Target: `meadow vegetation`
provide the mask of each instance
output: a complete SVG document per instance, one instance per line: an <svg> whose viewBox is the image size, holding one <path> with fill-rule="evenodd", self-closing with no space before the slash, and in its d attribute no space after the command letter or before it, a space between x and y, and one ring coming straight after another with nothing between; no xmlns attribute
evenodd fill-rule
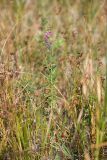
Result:
<svg viewBox="0 0 107 160"><path fill-rule="evenodd" d="M23 0L0 0L0 160L107 160L107 76L107 1L105 0Z"/></svg>

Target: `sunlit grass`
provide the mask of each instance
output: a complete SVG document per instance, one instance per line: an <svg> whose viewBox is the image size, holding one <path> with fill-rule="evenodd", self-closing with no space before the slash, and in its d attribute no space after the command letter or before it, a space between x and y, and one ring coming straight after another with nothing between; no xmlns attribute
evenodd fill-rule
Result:
<svg viewBox="0 0 107 160"><path fill-rule="evenodd" d="M97 0L89 1L83 0L79 1L67 0L52 1L46 0L13 0L9 1L5 0L1 0L0 3L0 65L0 159L3 160L7 159L16 160L83 160L105 160L107 156L107 131L106 127L107 105L107 44L107 22L106 18L107 13L106 2L105 0ZM47 38L47 33L49 34Z"/></svg>

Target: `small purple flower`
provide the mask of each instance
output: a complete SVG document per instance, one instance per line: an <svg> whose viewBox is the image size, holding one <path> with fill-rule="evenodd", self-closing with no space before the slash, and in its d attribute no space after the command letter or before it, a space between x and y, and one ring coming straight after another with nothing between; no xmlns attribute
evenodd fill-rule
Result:
<svg viewBox="0 0 107 160"><path fill-rule="evenodd" d="M52 35L52 32L50 31L48 31L44 33L44 41L48 49L52 48L51 47L51 42L50 44L49 39Z"/></svg>

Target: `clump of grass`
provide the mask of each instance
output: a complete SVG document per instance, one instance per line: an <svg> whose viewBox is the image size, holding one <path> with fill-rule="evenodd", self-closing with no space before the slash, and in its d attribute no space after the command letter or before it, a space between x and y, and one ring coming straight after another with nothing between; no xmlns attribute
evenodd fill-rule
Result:
<svg viewBox="0 0 107 160"><path fill-rule="evenodd" d="M106 1L95 0L93 1L78 1L74 2L73 0L61 1L41 1L43 0L36 1L14 0L7 2L6 0L2 0L0 3L1 14L0 33L0 106L0 159L29 160L37 159L38 160L70 160L74 159L98 160L103 159L107 156L106 152L107 148L106 124L107 104L107 75L106 48L106 39L107 33L106 28Z"/></svg>

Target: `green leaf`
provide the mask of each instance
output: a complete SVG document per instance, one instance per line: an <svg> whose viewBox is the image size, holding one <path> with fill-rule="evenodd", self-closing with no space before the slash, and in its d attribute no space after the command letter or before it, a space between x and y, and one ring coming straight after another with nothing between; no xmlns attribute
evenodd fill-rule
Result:
<svg viewBox="0 0 107 160"><path fill-rule="evenodd" d="M60 158L58 154L56 155L54 160L60 160Z"/></svg>
<svg viewBox="0 0 107 160"><path fill-rule="evenodd" d="M54 44L54 48L58 48L62 46L64 44L64 40L61 38L57 38L57 39Z"/></svg>
<svg viewBox="0 0 107 160"><path fill-rule="evenodd" d="M71 158L71 154L68 148L63 144L62 147L62 151L65 156Z"/></svg>

